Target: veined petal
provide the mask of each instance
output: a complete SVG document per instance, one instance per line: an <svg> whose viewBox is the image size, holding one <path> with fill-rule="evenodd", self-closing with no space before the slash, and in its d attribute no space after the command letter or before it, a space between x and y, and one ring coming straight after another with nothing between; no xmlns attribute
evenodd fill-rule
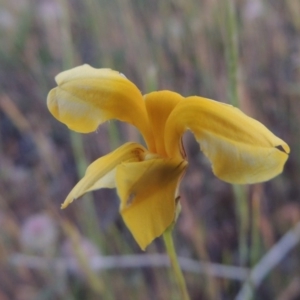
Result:
<svg viewBox="0 0 300 300"><path fill-rule="evenodd" d="M179 181L183 174L187 164L185 160L171 159L153 158L142 162L124 163L118 166L116 172L116 183L118 194L121 200L120 211L125 223L133 235L140 247L144 250L154 239L162 234L175 218L176 205L175 200L176 192Z"/></svg>
<svg viewBox="0 0 300 300"><path fill-rule="evenodd" d="M115 170L116 166L123 162L130 162L139 161L143 160L144 155L147 150L142 146L138 144L134 143L127 143L125 144L109 154L100 158L95 161L87 168L85 176L81 179L71 191L67 197L62 205L62 209L66 207L76 199L88 192L102 188L115 188Z"/></svg>
<svg viewBox="0 0 300 300"><path fill-rule="evenodd" d="M83 65L63 72L56 76L57 87L51 90L48 95L47 102L48 107L53 116L73 130L83 133L95 131L99 125L108 120L115 119L129 123L137 127L141 132L150 148L153 141L152 135L143 98L141 93L136 86L123 75L116 71L109 69L95 69L88 65Z"/></svg>
<svg viewBox="0 0 300 300"><path fill-rule="evenodd" d="M166 125L165 133L166 139L166 147L169 156L179 157L178 146L181 137L185 130L190 129L194 134L204 153L211 161L214 174L221 179L230 183L247 184L265 181L270 179L281 173L284 165L288 157L289 147L284 141L277 137L272 133L263 125L257 121L249 117L236 108L226 104L203 98L197 97L188 97L177 105L170 115Z"/></svg>
<svg viewBox="0 0 300 300"><path fill-rule="evenodd" d="M154 134L155 143L156 147L156 152L163 156L167 155L165 148L164 132L165 126L166 121L174 107L182 100L185 98L180 95L174 92L168 91L157 91L159 92L154 92L144 95L147 112L149 117L150 125Z"/></svg>

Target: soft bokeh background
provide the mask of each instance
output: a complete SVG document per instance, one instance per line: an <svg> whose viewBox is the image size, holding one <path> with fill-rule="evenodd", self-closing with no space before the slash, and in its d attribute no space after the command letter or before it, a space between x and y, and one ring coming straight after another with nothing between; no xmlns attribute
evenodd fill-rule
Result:
<svg viewBox="0 0 300 300"><path fill-rule="evenodd" d="M84 0L0 0L0 299L32 300L51 299L180 299L173 277L166 265L162 240L158 238L144 253L137 246L118 214L118 200L114 190L103 190L86 196L61 212L60 205L69 191L83 174L88 163L129 140L139 141L140 137L134 128L114 121L105 124L95 133L84 135L73 133L51 116L46 107L47 92L55 86L54 76L61 71L87 62L95 67L108 67L122 72L145 93L158 89L169 89L185 95L200 95L227 103L234 101L234 92L238 92L238 104L244 111L262 122L291 146L292 152L282 175L269 182L240 188L222 182L213 176L208 162L201 153L192 135L186 134L184 140L190 166L181 187L182 212L175 229L174 235L178 256L190 259L183 268L191 299L234 299L240 293L248 272L262 263L261 259L276 247L275 259L263 266L267 271L253 290L253 299L300 300L299 230L290 232L295 241L283 249L280 239L300 221L299 185L300 155L299 129L300 117L300 0L223 0ZM228 274L217 267L236 266ZM208 262L204 267L197 262Z"/></svg>

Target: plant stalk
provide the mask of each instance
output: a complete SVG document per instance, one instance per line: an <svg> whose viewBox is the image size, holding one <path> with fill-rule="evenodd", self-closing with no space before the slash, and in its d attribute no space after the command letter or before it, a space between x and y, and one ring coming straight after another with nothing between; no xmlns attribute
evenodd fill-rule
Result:
<svg viewBox="0 0 300 300"><path fill-rule="evenodd" d="M186 300L190 300L190 298L187 289L185 280L181 269L179 263L175 249L175 248L172 235L173 224L164 232L163 237L164 241L168 256L169 256L171 264L171 266L174 272L175 278L176 280L181 293L181 299Z"/></svg>

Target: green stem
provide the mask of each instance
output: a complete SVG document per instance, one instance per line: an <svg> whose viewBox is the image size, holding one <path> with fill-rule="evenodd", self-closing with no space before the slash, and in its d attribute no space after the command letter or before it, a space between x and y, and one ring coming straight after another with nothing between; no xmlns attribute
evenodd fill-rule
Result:
<svg viewBox="0 0 300 300"><path fill-rule="evenodd" d="M63 57L62 55L63 68L68 69L76 65L76 53L74 49L72 38L71 29L71 21L69 13L69 5L67 0L59 0L61 5L63 9L63 16L61 20L61 33L63 44L62 42ZM95 206L92 200L93 196L90 194L84 196L87 201L81 201L82 209L83 213L80 211L79 218L85 229L89 237L92 237L94 241L98 241L97 242L102 249L104 246L103 240L97 229L99 225L98 224L97 216ZM83 141L81 136L77 133L71 131L70 136L72 148L73 153L76 164L77 173L79 177L83 177L88 164L85 153ZM85 216L89 216L88 218Z"/></svg>
<svg viewBox="0 0 300 300"><path fill-rule="evenodd" d="M238 44L238 30L236 12L235 4L234 0L227 0L225 3L225 28L226 32L225 39L225 44L226 60L229 78L228 83L229 101L234 107L239 107L238 90L238 65L239 61ZM249 249L247 241L249 224L248 201L245 186L238 185L234 185L233 189L235 200L236 211L238 216L240 225L239 236L239 245L240 263L242 266L247 265L249 254Z"/></svg>
<svg viewBox="0 0 300 300"><path fill-rule="evenodd" d="M236 15L234 0L226 0L226 6L225 25L226 29L225 46L226 59L228 71L229 79L229 99L230 103L234 106L239 107L238 92L238 61L239 57L238 48L238 35Z"/></svg>
<svg viewBox="0 0 300 300"><path fill-rule="evenodd" d="M172 232L173 226L170 226L164 233L163 235L164 241L166 247L167 253L170 259L172 269L173 269L176 280L181 292L181 299L185 300L189 300L190 298L187 289L184 277L179 264L172 236Z"/></svg>
<svg viewBox="0 0 300 300"><path fill-rule="evenodd" d="M242 266L247 266L249 263L249 253L250 251L248 243L248 237L250 217L248 211L249 211L248 206L248 202L246 190L244 186L237 185L233 185L233 189L235 201L235 208L239 224L239 264Z"/></svg>

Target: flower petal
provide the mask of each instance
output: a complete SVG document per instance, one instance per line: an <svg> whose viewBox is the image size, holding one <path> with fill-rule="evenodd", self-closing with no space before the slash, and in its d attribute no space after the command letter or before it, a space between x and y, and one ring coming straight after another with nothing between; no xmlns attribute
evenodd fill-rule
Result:
<svg viewBox="0 0 300 300"><path fill-rule="evenodd" d="M143 160L144 154L147 150L142 146L138 144L134 143L127 143L125 144L109 154L100 158L95 161L87 168L85 176L83 177L71 191L67 197L62 205L62 209L66 207L76 199L88 192L102 188L115 188L115 170L116 166L123 162L127 162L138 161Z"/></svg>
<svg viewBox="0 0 300 300"><path fill-rule="evenodd" d="M123 75L116 71L109 69L95 69L88 65L83 65L61 73L55 77L58 87L51 90L48 95L47 102L48 107L53 116L73 130L83 133L95 131L99 125L108 120L115 119L129 123L137 127L141 132L147 143L151 143L153 138L150 129L146 110L143 98L137 87Z"/></svg>
<svg viewBox="0 0 300 300"><path fill-rule="evenodd" d="M270 179L282 172L283 167L288 157L289 147L285 142L277 137L272 133L263 125L257 121L249 117L236 108L226 104L203 98L197 97L188 97L184 101L180 102L172 112L167 122L165 132L167 153L171 156L179 156L178 149L178 144L181 137L185 130L189 129L194 133L197 140L201 144L201 149L204 153L211 161L214 174L221 179L230 183L247 184L265 181Z"/></svg>
<svg viewBox="0 0 300 300"><path fill-rule="evenodd" d="M140 247L144 250L154 239L162 234L175 218L176 203L175 202L176 192L179 181L183 174L187 164L185 160L154 158L142 162L124 163L118 166L116 172L116 183L118 194L121 200L120 211L125 222Z"/></svg>
<svg viewBox="0 0 300 300"><path fill-rule="evenodd" d="M154 92L144 95L146 107L149 118L150 123L154 136L156 148L157 153L163 156L167 156L165 148L165 140L164 135L165 123L171 112L174 108L180 101L184 99L181 95L174 92L168 91L157 91L159 92Z"/></svg>

